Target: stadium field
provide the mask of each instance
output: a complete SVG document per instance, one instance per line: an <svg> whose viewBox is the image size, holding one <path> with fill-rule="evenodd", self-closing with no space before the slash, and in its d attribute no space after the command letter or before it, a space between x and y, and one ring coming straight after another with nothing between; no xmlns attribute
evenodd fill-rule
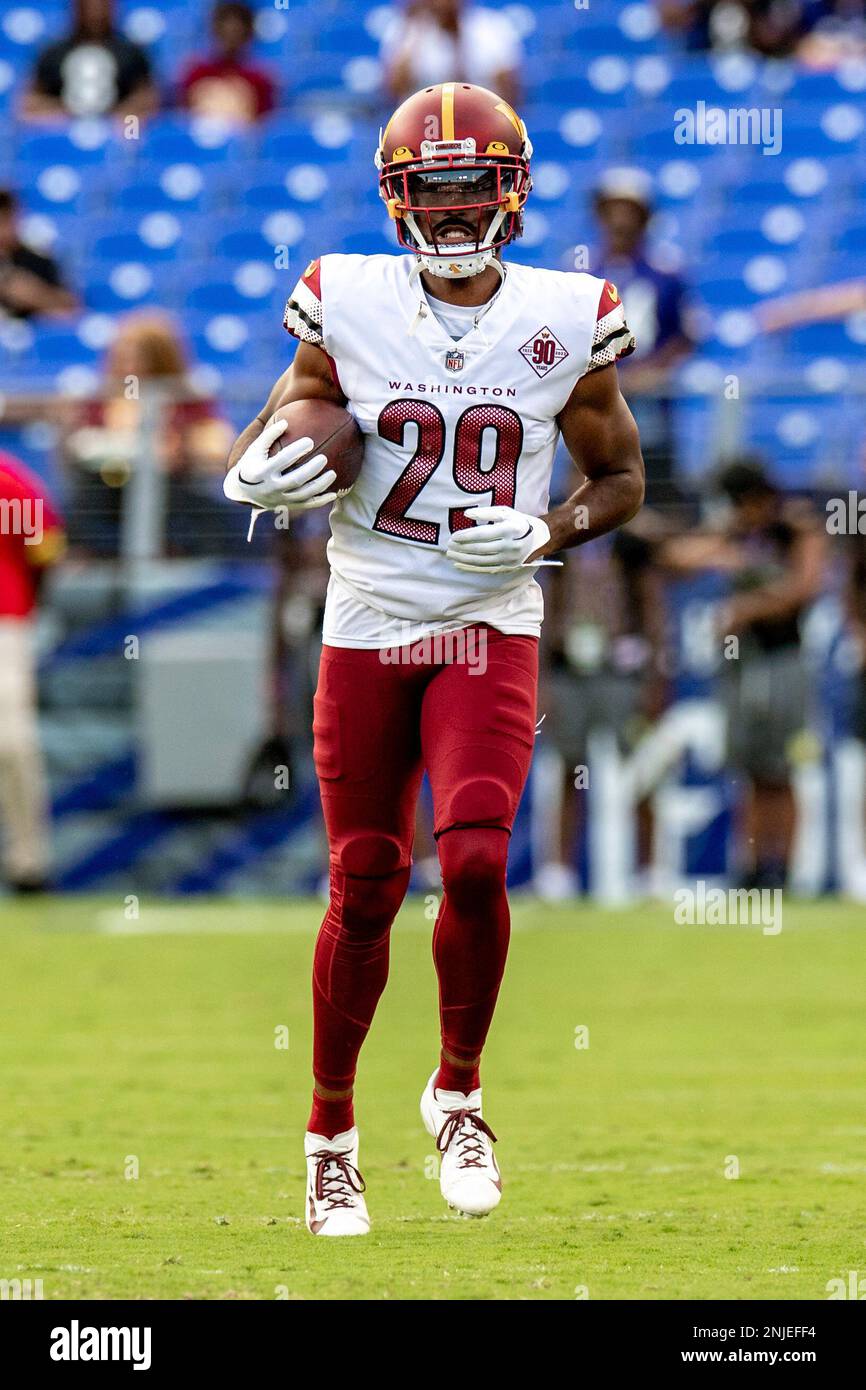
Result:
<svg viewBox="0 0 866 1390"><path fill-rule="evenodd" d="M866 1087L862 1047L864 952L861 909L837 903L786 904L782 934L764 937L757 927L676 927L670 908L654 905L618 913L574 906L551 909L517 898L510 963L485 1062L486 1116L498 1135L504 1203L485 1223L450 1216L435 1182L433 1143L420 1126L417 1099L436 1058L437 1028L428 903L410 898L395 927L390 983L360 1064L358 1114L373 1233L354 1242L313 1240L302 1225L302 1141L310 1087L308 977L313 938L322 908L315 902L145 902L131 922L117 899L54 899L3 904L0 944L4 980L1 1277L41 1279L45 1298L177 1299L826 1299L828 1281L866 1268Z"/></svg>

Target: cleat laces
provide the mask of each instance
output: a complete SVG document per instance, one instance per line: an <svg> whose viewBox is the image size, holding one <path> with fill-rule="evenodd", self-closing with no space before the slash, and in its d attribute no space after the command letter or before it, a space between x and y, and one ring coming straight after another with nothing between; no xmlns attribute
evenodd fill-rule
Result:
<svg viewBox="0 0 866 1390"><path fill-rule="evenodd" d="M326 1150L321 1150L311 1155L316 1161L315 1188L316 1201L324 1204L328 1212L341 1208L353 1209L355 1195L363 1193L366 1189L364 1180L357 1168L349 1162L347 1153L336 1153Z"/></svg>
<svg viewBox="0 0 866 1390"><path fill-rule="evenodd" d="M444 1154L453 1142L456 1146L459 1168L484 1168L488 1158L480 1135L486 1135L492 1142L496 1143L496 1136L483 1119L477 1109L463 1108L450 1112L437 1137L437 1149Z"/></svg>

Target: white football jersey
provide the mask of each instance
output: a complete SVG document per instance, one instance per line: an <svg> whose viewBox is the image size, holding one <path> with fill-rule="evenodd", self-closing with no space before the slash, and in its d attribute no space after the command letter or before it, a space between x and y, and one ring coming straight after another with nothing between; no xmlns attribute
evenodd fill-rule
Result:
<svg viewBox="0 0 866 1390"><path fill-rule="evenodd" d="M558 436L557 418L581 376L633 351L634 344L616 288L589 274L508 265L504 284L489 306L481 306L469 332L455 342L436 319L417 276L410 281L413 256L331 254L311 263L286 306L285 326L295 337L321 347L365 437L364 467L352 490L331 507L328 555L331 571L323 634L326 645L362 647L392 646L470 623L486 622L506 633L539 634L544 604L532 567L487 576L459 571L445 554L452 531L472 524L464 510L475 505L506 505L538 517L548 511L550 478Z"/></svg>

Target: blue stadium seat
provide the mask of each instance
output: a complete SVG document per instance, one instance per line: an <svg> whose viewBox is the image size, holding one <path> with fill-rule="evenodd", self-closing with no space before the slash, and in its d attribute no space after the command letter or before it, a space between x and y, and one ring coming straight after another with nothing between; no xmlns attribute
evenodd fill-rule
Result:
<svg viewBox="0 0 866 1390"><path fill-rule="evenodd" d="M28 210L49 213L82 214L95 199L96 186L93 176L95 171L91 170L88 177L70 162L33 169L27 166L16 165L14 169L14 181Z"/></svg>
<svg viewBox="0 0 866 1390"><path fill-rule="evenodd" d="M155 165L191 164L202 165L249 158L252 136L220 121L199 119L163 118L158 121L144 126L144 137L140 146L141 154Z"/></svg>
<svg viewBox="0 0 866 1390"><path fill-rule="evenodd" d="M194 331L191 336L193 356L196 361L205 365L212 365L224 372L250 372L257 358L256 335L246 321L236 316L214 314L207 319L200 331Z"/></svg>
<svg viewBox="0 0 866 1390"><path fill-rule="evenodd" d="M0 52L4 55L15 54L29 65L42 47L63 32L69 23L63 5L50 5L20 4L7 6L0 20Z"/></svg>
<svg viewBox="0 0 866 1390"><path fill-rule="evenodd" d="M855 156L863 151L866 122L862 109L862 101L856 104L851 101L830 106L811 109L797 106L784 120L783 133L785 158L806 157L820 158L842 154Z"/></svg>
<svg viewBox="0 0 866 1390"><path fill-rule="evenodd" d="M200 281L185 290L184 304L190 308L212 313L243 314L266 310L275 298L281 302L285 297L287 272L275 268L273 254L242 260L231 259L224 262L209 258Z"/></svg>
<svg viewBox="0 0 866 1390"><path fill-rule="evenodd" d="M134 182L124 184L117 192L117 204L124 211L145 213L150 212L174 212L181 216L184 211L199 212L214 206L217 197L214 183L202 175L197 166L186 162L176 165L168 165L156 175L138 175Z"/></svg>
<svg viewBox="0 0 866 1390"><path fill-rule="evenodd" d="M864 253L866 246L866 219L861 215L857 220L853 220L837 229L836 246L841 253L859 254L862 268Z"/></svg>
<svg viewBox="0 0 866 1390"><path fill-rule="evenodd" d="M357 9L353 9L350 13L343 13L335 24L325 24L316 31L316 47L319 53L338 62L355 56L367 54L374 55L379 52L379 42L368 29L363 18L359 16Z"/></svg>
<svg viewBox="0 0 866 1390"><path fill-rule="evenodd" d="M15 154L18 163L29 165L33 170L55 165L69 165L77 168L104 163L108 159L124 158L124 142L118 139L110 123L106 121L74 121L63 131L32 133L32 128L23 127Z"/></svg>
<svg viewBox="0 0 866 1390"><path fill-rule="evenodd" d="M563 37L566 51L581 56L585 54L624 54L628 56L657 51L660 22L655 5L648 3L630 3L617 7L608 7L608 13L615 8L620 9L616 21L605 17L596 18L591 6L583 9L572 9Z"/></svg>
<svg viewBox="0 0 866 1390"><path fill-rule="evenodd" d="M281 164L286 168L296 164L329 164L343 162L346 158L346 148L353 135L349 124L345 139L333 145L324 144L314 138L311 128L299 122L281 121L272 122L262 137L260 145L260 155L262 159Z"/></svg>
<svg viewBox="0 0 866 1390"><path fill-rule="evenodd" d="M866 347L866 325L860 325L859 320L855 319L846 323L833 321L807 325L790 331L783 335L783 343L787 354L794 358L813 360L822 357L833 357L862 361Z"/></svg>
<svg viewBox="0 0 866 1390"><path fill-rule="evenodd" d="M171 303L176 297L179 280L186 277L171 266L130 260L118 262L111 267L105 279L100 279L93 275L88 280L85 297L88 308L99 313L121 313L146 305Z"/></svg>
<svg viewBox="0 0 866 1390"><path fill-rule="evenodd" d="M151 238L147 239L137 230L110 233L99 237L90 244L89 255L94 262L104 262L110 265L125 261L135 261L145 263L174 261L189 255L189 242L179 227L177 236L167 239L163 237L156 241Z"/></svg>
<svg viewBox="0 0 866 1390"><path fill-rule="evenodd" d="M350 254L372 255L377 254L395 254L400 251L395 234L388 229L369 228L365 230L352 233L344 237L340 249Z"/></svg>
<svg viewBox="0 0 866 1390"><path fill-rule="evenodd" d="M838 431L839 403L835 398L813 399L794 396L784 399L761 399L759 403L747 403L747 444L767 453L782 481L792 485L807 483L820 468L823 459L833 452L833 440Z"/></svg>

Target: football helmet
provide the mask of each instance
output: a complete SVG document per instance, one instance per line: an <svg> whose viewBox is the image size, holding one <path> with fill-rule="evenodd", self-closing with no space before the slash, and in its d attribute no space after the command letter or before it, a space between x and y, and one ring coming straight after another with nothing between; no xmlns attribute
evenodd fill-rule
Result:
<svg viewBox="0 0 866 1390"><path fill-rule="evenodd" d="M381 134L375 158L381 195L395 224L399 244L418 255L422 268L439 277L458 278L477 275L492 261L498 249L522 234L523 210L531 185L530 166L532 147L524 122L506 101L485 88L467 83L444 83L418 91L399 106Z"/></svg>

